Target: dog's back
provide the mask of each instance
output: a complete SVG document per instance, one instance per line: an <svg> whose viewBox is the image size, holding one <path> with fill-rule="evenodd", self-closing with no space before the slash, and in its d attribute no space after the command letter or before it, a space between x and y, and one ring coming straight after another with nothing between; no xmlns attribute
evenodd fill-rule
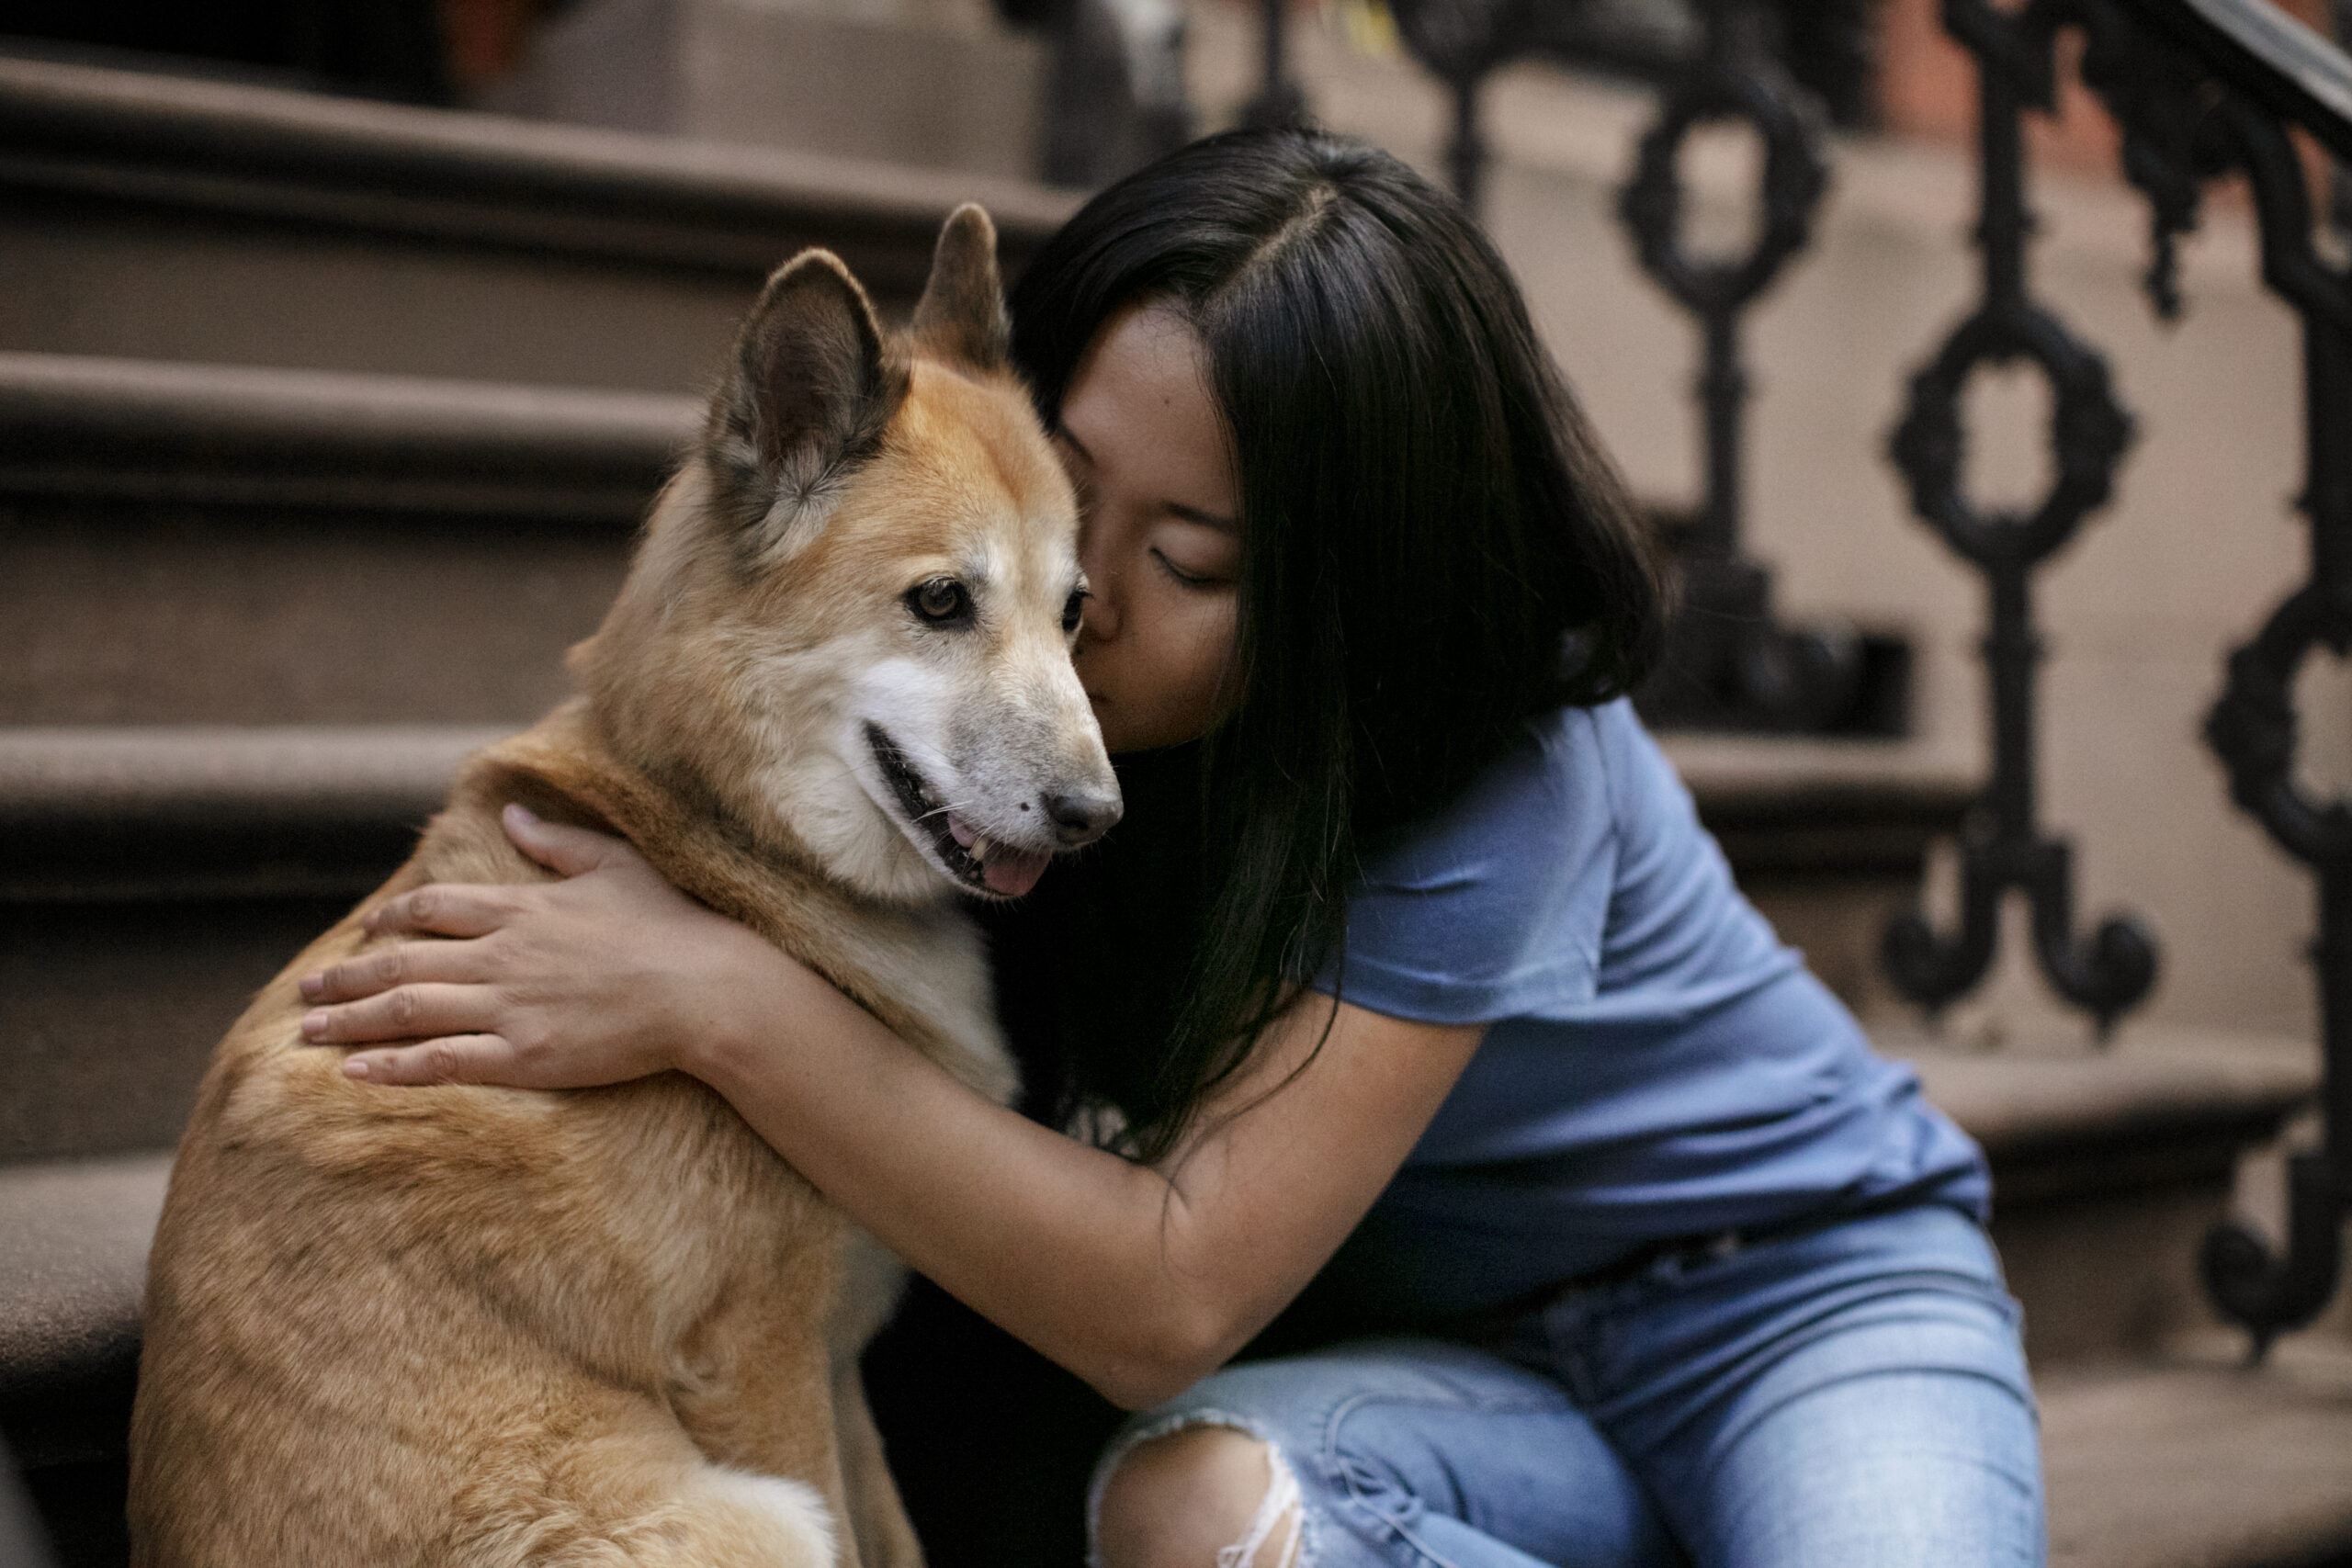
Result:
<svg viewBox="0 0 2352 1568"><path fill-rule="evenodd" d="M220 1048L183 1145L155 1254L134 1450L141 1559L158 1564L356 1563L830 1562L824 1533L847 1506L834 1453L831 1341L844 1224L714 1093L681 1076L559 1095L462 1087L388 1093L343 1077L339 1054L300 1044L297 975L362 950L361 908L272 982ZM503 841L494 799L521 797L553 815L582 814L539 781L500 766L494 752L379 897L431 879L518 883L544 875Z"/></svg>
<svg viewBox="0 0 2352 1568"><path fill-rule="evenodd" d="M951 883L1001 892L1051 846L1022 839L1025 795L980 829L1008 847L991 866L958 859L920 801L951 782L959 803L1028 788L1036 802L1114 790L1061 643L1064 572L1074 579L1074 508L1016 384L1002 373L1001 303L977 209L952 220L917 326L930 340L885 355L860 293L829 256L780 271L747 329L709 435L659 506L628 586L603 630L574 657L589 694L470 763L408 866L260 993L219 1048L181 1148L153 1259L141 1379L132 1433L132 1529L143 1565L695 1563L698 1568L831 1562L855 1523L870 1557L912 1553L854 1387L854 1349L884 1308L868 1253L847 1224L716 1095L679 1074L564 1094L468 1087L389 1091L346 1078L340 1052L303 1046L299 975L354 955L379 900L428 881L522 883L547 875L505 841L504 803L624 833L675 884L807 961L977 1089L1012 1090L977 939L954 907ZM992 569L967 594L993 594L928 687L891 660L944 626L900 603L960 558ZM1009 782L999 741L926 726L920 710L1001 699L1024 752L1054 776ZM1045 604L1060 684L1038 683Z"/></svg>

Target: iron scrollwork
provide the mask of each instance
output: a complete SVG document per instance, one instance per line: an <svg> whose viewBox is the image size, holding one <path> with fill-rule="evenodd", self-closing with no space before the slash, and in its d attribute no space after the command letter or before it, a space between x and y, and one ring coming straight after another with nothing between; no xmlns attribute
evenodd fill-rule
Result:
<svg viewBox="0 0 2352 1568"><path fill-rule="evenodd" d="M1827 181L1822 155L1823 100L1858 118L1868 73L1867 32L1857 0L1693 0L1612 9L1580 0L1397 0L1394 10L1407 48L1452 91L1455 122L1447 154L1457 195L1476 211L1489 155L1480 127L1479 95L1490 73L1510 60L1539 55L1633 73L1659 84L1660 117L1644 140L1619 207L1645 272L1699 322L1704 359L1697 385L1704 437L1704 497L1695 514L1669 522L1681 570L1682 603L1663 667L1638 699L1657 724L1790 732L1899 728L1905 665L1899 645L1870 645L1845 627L1783 628L1773 615L1770 573L1742 552L1742 424L1751 384L1741 355L1741 327L1748 310L1809 241L1811 220ZM1727 120L1750 126L1764 145L1760 232L1744 257L1697 259L1684 248L1679 151L1698 127Z"/></svg>
<svg viewBox="0 0 2352 1568"><path fill-rule="evenodd" d="M1976 238L1984 258L1983 301L1910 383L1908 412L1890 442L1916 513L1986 579L1989 623L1982 649L1988 673L1992 773L1963 834L1960 931L1942 936L1917 911L1896 918L1884 933L1883 961L1896 988L1932 1013L1976 986L1994 960L2003 895L2015 888L2030 901L2034 953L2047 979L2062 996L2092 1015L2102 1036L2151 990L2158 967L2154 941L2130 917L2109 917L2086 942L2074 935L2072 845L2038 829L2034 686L2044 647L2032 620L2031 576L2110 495L2114 468L2132 437L2132 422L2114 398L2104 359L2027 294L2026 245L2033 223L2024 198L2023 110L2055 107L2055 30L2068 17L2064 0L2034 0L2019 12L2001 13L1984 0L1945 0L1946 28L1974 54L1980 69L1982 210ZM2022 362L2038 368L2053 393L2050 439L2056 472L2048 492L2029 510L1985 510L1968 499L1961 481L1966 439L1959 403L1974 371Z"/></svg>
<svg viewBox="0 0 2352 1568"><path fill-rule="evenodd" d="M1620 194L1620 215L1633 235L1642 269L1701 324L1704 358L1696 388L1702 413L1706 480L1702 505L1677 540L1684 598L1664 678L1645 694L1645 710L1659 721L1787 730L1819 729L1851 704L1860 670L1859 640L1839 629L1785 629L1773 619L1770 572L1741 551L1743 425L1750 382L1741 353L1741 327L1748 310L1810 240L1812 219L1827 184L1819 107L1781 66L1770 44L1779 16L1758 0L1702 0L1704 44L1697 60L1668 81L1656 122L1640 141L1634 175ZM1698 127L1727 121L1752 127L1763 149L1758 233L1745 256L1696 258L1684 248L1679 152Z"/></svg>
<svg viewBox="0 0 2352 1568"><path fill-rule="evenodd" d="M2253 189L2265 282L2299 313L2303 326L2307 479L2301 499L2312 540L2308 581L2279 604L2253 639L2229 655L2224 690L2207 718L2206 740L2226 767L2233 800L2317 876L2318 932L2310 953L2317 971L2324 1071L2322 1145L2290 1159L2288 1236L2281 1254L2247 1226L2225 1223L2206 1237L2199 1271L2218 1309L2247 1331L2257 1360L2278 1333L2312 1322L2333 1298L2342 1269L2341 1238L2352 1195L2352 803L2312 801L2294 778L2299 728L2292 694L2297 671L2318 648L2352 655L2352 269L2320 255L2311 184L2285 118L2298 118L2342 159L2352 155L2352 123L2244 67L2225 74L2193 39L2164 28L2164 6L2074 0L2088 38L2083 73L2125 130L2125 173L2152 200L2155 247L2148 290L2161 315L2180 309L2170 256L2173 238L2195 225L2200 182L2233 168L2244 170ZM2352 101L2352 63L2312 39L2301 48L2304 68L2327 73L2338 102Z"/></svg>

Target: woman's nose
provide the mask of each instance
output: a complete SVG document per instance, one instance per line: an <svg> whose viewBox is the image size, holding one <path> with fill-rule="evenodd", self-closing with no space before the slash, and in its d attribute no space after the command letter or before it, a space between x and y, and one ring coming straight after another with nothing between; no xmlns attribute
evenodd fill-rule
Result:
<svg viewBox="0 0 2352 1568"><path fill-rule="evenodd" d="M1080 640L1099 640L1116 637L1120 623L1119 604L1123 584L1113 561L1100 549L1089 550L1091 530L1080 535L1080 565L1087 581L1088 593L1081 604Z"/></svg>
<svg viewBox="0 0 2352 1568"><path fill-rule="evenodd" d="M1091 588L1081 606L1080 637L1081 648L1086 642L1105 640L1117 636L1119 618L1113 595L1101 588Z"/></svg>

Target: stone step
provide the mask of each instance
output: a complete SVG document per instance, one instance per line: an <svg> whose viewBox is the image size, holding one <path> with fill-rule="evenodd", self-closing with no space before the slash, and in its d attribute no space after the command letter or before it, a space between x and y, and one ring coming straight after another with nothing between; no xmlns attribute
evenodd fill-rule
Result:
<svg viewBox="0 0 2352 1568"><path fill-rule="evenodd" d="M537 30L518 69L492 86L483 107L578 124L616 127L878 159L903 165L1028 178L1041 169L1055 49L1049 38L1003 25L971 4L839 9L743 0L583 0Z"/></svg>
<svg viewBox="0 0 2352 1568"><path fill-rule="evenodd" d="M2049 1487L2052 1562L2070 1568L2308 1568L2352 1560L2352 1357L2324 1341L2288 1340L2261 1369L2245 1369L2234 1340L2208 1335L2175 1341L2143 1359L2036 1357ZM135 1370L145 1251L168 1176L168 1156L147 1155L0 1169L0 1438L15 1450L53 1528L71 1540L75 1562L120 1562L121 1435ZM1973 1125L1991 1148L2031 1149L2065 1125L2095 1146L2111 1129L2080 1123L2097 1098L2086 1087L2103 1075L2132 1080L2114 1119L2132 1143L2217 1082L2262 1097L2250 1077L2177 1046L2112 1074L2028 1067L2008 1086L1997 1061L1956 1075L1930 1067L1964 1122L2032 1100L2037 1089L2057 1083L2062 1109Z"/></svg>
<svg viewBox="0 0 2352 1568"><path fill-rule="evenodd" d="M702 415L693 397L0 351L0 425L11 433L0 460L0 725L432 721L525 723L565 694L561 652L597 624L622 575L638 519Z"/></svg>
<svg viewBox="0 0 2352 1568"><path fill-rule="evenodd" d="M571 389L488 381L302 370L0 350L0 421L10 432L0 463L0 493L556 519L630 526L701 423L704 400L683 395Z"/></svg>
<svg viewBox="0 0 2352 1568"><path fill-rule="evenodd" d="M937 173L846 158L349 100L276 88L0 56L0 348L681 391L704 386L762 277L789 254L811 243L835 248L890 310L904 308L921 287L939 222L961 200L981 200L996 218L1010 275L1076 207L1072 195L1003 176Z"/></svg>
<svg viewBox="0 0 2352 1568"><path fill-rule="evenodd" d="M2325 1342L2285 1341L2260 1369L2247 1369L2236 1344L2207 1339L2179 1347L2145 1362L2078 1365L2039 1373L2052 1568L2342 1568L2352 1560L2352 1355Z"/></svg>
<svg viewBox="0 0 2352 1568"><path fill-rule="evenodd" d="M401 862L463 755L514 727L0 728L0 1164L174 1145L211 1048L255 989Z"/></svg>
<svg viewBox="0 0 2352 1568"><path fill-rule="evenodd" d="M254 988L398 863L462 756L502 733L502 726L288 727L0 728L0 1164L164 1147L174 1142L210 1046ZM1998 1055L1958 1053L1912 1031L1881 1030L1881 1046L1918 1065L1929 1094L1983 1141L2000 1172L1999 1234L2020 1294L2032 1303L2035 1348L2052 1357L2152 1344L2203 1317L2188 1263L2201 1230L2226 1208L2240 1154L2269 1140L2317 1082L2316 1053L2300 1043L2137 1027L2114 1052L2093 1056L2044 1041ZM2120 1226L2136 1236L2120 1262L2101 1239ZM1724 808L1702 775L1698 793L1703 816Z"/></svg>
<svg viewBox="0 0 2352 1568"><path fill-rule="evenodd" d="M1928 1097L1981 1143L1996 1172L1993 1231L2013 1292L2026 1307L2026 1346L2038 1363L2052 1365L2089 1356L2150 1352L2184 1333L2216 1325L2195 1272L2198 1249L2208 1229L2231 1213L2238 1169L2247 1152L2272 1143L2293 1113L2312 1102L2322 1073L2318 1049L2308 1042L2135 1023L2111 1050L2094 1053L2055 1039L2029 1039L1997 1053L1955 1051L1908 1027L1874 1029L1878 1047L1916 1066Z"/></svg>
<svg viewBox="0 0 2352 1568"><path fill-rule="evenodd" d="M125 1440L136 1372L147 1248L162 1208L171 1156L153 1154L64 1165L0 1168L0 1450L12 1450L63 1568L118 1568L127 1561Z"/></svg>
<svg viewBox="0 0 2352 1568"><path fill-rule="evenodd" d="M536 716L526 710L503 725L0 725L0 1163L165 1146L175 1140L209 1050L254 989L399 863L463 754ZM1925 835L1916 798L1899 794L1875 807L1850 783L1821 798L1793 792L1769 812L1745 789L1702 774L1696 786L1702 815L1722 833L1736 872L1773 898L1860 897L1865 914L1915 888ZM198 684L215 660L249 681L254 668L223 660L220 642L195 640L198 657L167 641L155 651L165 674ZM499 668L506 703L560 695L560 633L548 633L537 687ZM461 621L438 623L464 660L492 658ZM1810 886L1776 845L1804 834L1817 880ZM434 689L430 702L476 711L497 705ZM282 652L289 669L317 676L306 644ZM1821 813L1832 806L1848 837L1825 837ZM593 625L596 605L580 604L581 631ZM253 639L262 653L278 653L274 635Z"/></svg>
<svg viewBox="0 0 2352 1568"><path fill-rule="evenodd" d="M1660 744L1702 806L1703 818L1737 873L1742 891L1771 922L1782 940L1804 952L1811 968L1864 1020L1907 1017L1910 1012L1885 980L1879 960L1882 934L1888 920L1919 902L1931 843L1955 837L1982 784L1975 773L1915 744L1865 739L1819 739L1664 732Z"/></svg>

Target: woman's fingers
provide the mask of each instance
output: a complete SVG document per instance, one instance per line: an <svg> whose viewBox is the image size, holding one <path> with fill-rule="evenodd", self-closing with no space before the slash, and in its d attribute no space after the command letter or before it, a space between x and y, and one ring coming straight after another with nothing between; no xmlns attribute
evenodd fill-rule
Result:
<svg viewBox="0 0 2352 1568"><path fill-rule="evenodd" d="M625 840L594 830L544 820L519 804L508 804L502 812L502 825L512 842L538 863L568 878L609 865L617 854L634 854Z"/></svg>
<svg viewBox="0 0 2352 1568"><path fill-rule="evenodd" d="M485 935L503 927L519 908L521 896L530 890L515 886L453 884L431 884L394 897L369 913L362 926L369 935L416 934L466 938Z"/></svg>
<svg viewBox="0 0 2352 1568"><path fill-rule="evenodd" d="M300 978L298 987L302 999L312 1004L349 1002L374 996L402 985L422 982L476 982L484 978L480 951L472 940L396 943L368 952Z"/></svg>
<svg viewBox="0 0 2352 1568"><path fill-rule="evenodd" d="M487 986L440 983L405 984L365 999L311 1009L301 1021L301 1032L306 1043L323 1044L417 1040L425 1037L472 1033L493 1027L494 997Z"/></svg>
<svg viewBox="0 0 2352 1568"><path fill-rule="evenodd" d="M515 1082L515 1053L508 1042L495 1034L467 1034L431 1040L409 1046L354 1053L343 1064L346 1077L379 1084L409 1086L439 1084L508 1083Z"/></svg>

